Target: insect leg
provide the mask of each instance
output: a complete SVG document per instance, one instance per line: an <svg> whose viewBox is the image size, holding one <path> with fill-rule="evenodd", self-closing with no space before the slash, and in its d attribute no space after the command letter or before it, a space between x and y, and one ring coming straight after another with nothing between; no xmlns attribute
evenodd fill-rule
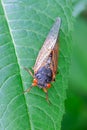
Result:
<svg viewBox="0 0 87 130"><path fill-rule="evenodd" d="M46 99L49 104L50 102L48 96L48 92L46 88L43 88L43 90L46 94Z"/></svg>
<svg viewBox="0 0 87 130"><path fill-rule="evenodd" d="M25 66L24 68L34 79L34 76L32 72L30 72L32 71L27 68Z"/></svg>
<svg viewBox="0 0 87 130"><path fill-rule="evenodd" d="M32 84L28 89L23 92L23 93L27 92L31 92L29 91L33 88Z"/></svg>

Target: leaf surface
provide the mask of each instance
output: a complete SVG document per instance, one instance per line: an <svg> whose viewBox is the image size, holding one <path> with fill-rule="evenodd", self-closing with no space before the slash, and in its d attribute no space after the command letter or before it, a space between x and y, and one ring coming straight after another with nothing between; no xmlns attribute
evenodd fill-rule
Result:
<svg viewBox="0 0 87 130"><path fill-rule="evenodd" d="M72 19L71 4L70 0L49 0L43 0L45 1L40 0L36 1L37 0L28 1L30 0L2 0L0 3L0 60L0 130L56 130L60 130L62 117L64 113L64 101L66 97L66 91L67 87L69 66L70 62L71 44ZM27 89L31 85L32 81L32 77L22 68L25 67L29 68L34 66L35 61L39 51L47 35L55 20L59 16L62 20L59 39L60 41L59 59L59 63L58 67L59 69L59 73L56 77L56 81L52 85L52 86L49 90L49 99L51 102L50 106L46 101L45 98L45 93L40 89L36 87L32 89L30 93L23 94L23 91Z"/></svg>

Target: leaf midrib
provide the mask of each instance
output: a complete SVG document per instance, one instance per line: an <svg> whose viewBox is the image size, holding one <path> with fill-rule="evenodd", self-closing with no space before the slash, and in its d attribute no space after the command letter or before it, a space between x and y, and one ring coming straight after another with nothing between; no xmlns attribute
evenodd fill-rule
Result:
<svg viewBox="0 0 87 130"><path fill-rule="evenodd" d="M1 3L3 8L4 16L6 20L8 28L8 30L12 40L14 49L14 53L17 60L17 64L19 69L19 73L21 81L21 86L23 91L24 89L23 85L24 87L22 79L20 66L19 62L16 51L16 46L11 32L8 20L7 16L5 11L4 4L2 1L2 0L1 1ZM29 120L30 119L29 110L27 104L25 95L23 94L24 99L26 108L26 110L28 118L30 126L30 129L32 130L32 126L31 123L32 125L31 120Z"/></svg>

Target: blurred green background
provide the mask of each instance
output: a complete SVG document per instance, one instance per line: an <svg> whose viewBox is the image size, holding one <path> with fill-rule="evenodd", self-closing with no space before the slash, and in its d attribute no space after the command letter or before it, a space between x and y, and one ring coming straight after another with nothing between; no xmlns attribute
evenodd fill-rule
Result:
<svg viewBox="0 0 87 130"><path fill-rule="evenodd" d="M69 87L69 88L67 91L67 98L65 102L65 113L63 117L62 124L62 130L87 130L87 0L73 0L73 10L74 24L72 40L72 47L73 45L72 54L72 63L70 69Z"/></svg>

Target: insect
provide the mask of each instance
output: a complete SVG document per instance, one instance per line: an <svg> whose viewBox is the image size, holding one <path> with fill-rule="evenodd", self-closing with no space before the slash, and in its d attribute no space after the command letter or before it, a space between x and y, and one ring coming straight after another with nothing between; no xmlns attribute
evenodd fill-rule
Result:
<svg viewBox="0 0 87 130"><path fill-rule="evenodd" d="M36 60L36 62L33 68L34 74L29 70L27 68L23 68L30 73L33 78L33 82L31 86L25 91L23 92L28 92L30 91L32 87L37 86L40 88L44 89L43 90L46 94L46 99L49 103L48 94L48 88L52 87L51 86L51 82L55 81L55 77L57 72L58 54L58 48L59 50L58 42L59 28L60 30L61 19L58 17L55 22L48 35L40 51Z"/></svg>

